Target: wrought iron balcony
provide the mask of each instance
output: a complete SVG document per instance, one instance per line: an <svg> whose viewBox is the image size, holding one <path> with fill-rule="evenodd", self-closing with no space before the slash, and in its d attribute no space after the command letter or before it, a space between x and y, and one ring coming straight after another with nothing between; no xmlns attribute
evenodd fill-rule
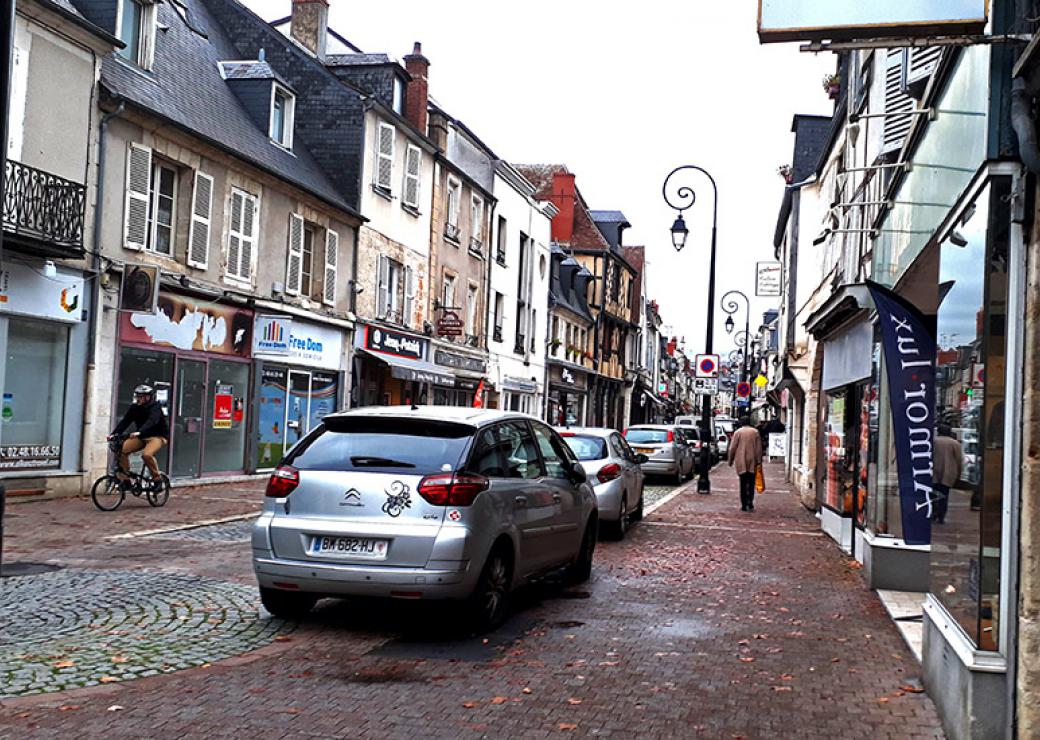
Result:
<svg viewBox="0 0 1040 740"><path fill-rule="evenodd" d="M12 160L7 160L5 170L5 185L2 222L3 230L16 241L23 241L51 252L82 251L86 194L86 186Z"/></svg>

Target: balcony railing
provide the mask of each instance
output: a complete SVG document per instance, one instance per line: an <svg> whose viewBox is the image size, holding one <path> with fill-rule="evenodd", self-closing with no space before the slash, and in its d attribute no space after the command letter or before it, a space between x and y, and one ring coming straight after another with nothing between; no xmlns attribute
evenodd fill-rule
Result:
<svg viewBox="0 0 1040 740"><path fill-rule="evenodd" d="M86 186L12 160L7 160L5 170L5 186L2 223L4 231L17 237L55 247L80 251L83 247L83 240Z"/></svg>

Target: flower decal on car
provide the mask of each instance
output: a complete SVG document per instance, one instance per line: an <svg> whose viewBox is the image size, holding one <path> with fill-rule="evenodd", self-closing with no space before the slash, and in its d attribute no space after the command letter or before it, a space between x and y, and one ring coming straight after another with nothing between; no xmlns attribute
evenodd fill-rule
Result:
<svg viewBox="0 0 1040 740"><path fill-rule="evenodd" d="M410 489L406 484L400 481L394 481L385 491L387 498L382 507L382 510L391 517L397 517L407 508L411 507Z"/></svg>

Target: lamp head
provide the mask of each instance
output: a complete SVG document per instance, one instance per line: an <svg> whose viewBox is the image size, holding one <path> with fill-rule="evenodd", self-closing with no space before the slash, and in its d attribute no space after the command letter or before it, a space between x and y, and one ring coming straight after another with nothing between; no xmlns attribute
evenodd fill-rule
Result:
<svg viewBox="0 0 1040 740"><path fill-rule="evenodd" d="M733 332L734 326L734 322L732 316L727 316L725 324L725 330L728 335Z"/></svg>
<svg viewBox="0 0 1040 740"><path fill-rule="evenodd" d="M671 228L671 232L673 245L676 251L680 251L685 245L687 238L689 232L681 213L679 213Z"/></svg>

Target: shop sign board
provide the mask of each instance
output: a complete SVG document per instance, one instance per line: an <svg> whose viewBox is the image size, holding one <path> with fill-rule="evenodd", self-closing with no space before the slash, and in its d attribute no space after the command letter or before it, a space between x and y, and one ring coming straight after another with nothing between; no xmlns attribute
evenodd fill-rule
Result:
<svg viewBox="0 0 1040 740"><path fill-rule="evenodd" d="M291 363L332 370L340 370L343 350L343 335L340 329L284 316L257 316L254 334L254 355L263 358L269 357L281 359Z"/></svg>
<svg viewBox="0 0 1040 740"><path fill-rule="evenodd" d="M0 470L34 470L55 469L60 467L61 451L61 445L2 445L0 449Z"/></svg>
<svg viewBox="0 0 1040 740"><path fill-rule="evenodd" d="M427 340L402 333L373 326L366 326L364 348L369 350L391 354L407 358L421 360L425 359Z"/></svg>
<svg viewBox="0 0 1040 740"><path fill-rule="evenodd" d="M935 368L936 342L924 317L917 308L886 287L867 281L877 312L889 389L890 407L899 485L904 541L909 545L930 545L934 495L931 465L918 465L919 457L930 458L934 442L935 416Z"/></svg>
<svg viewBox="0 0 1040 740"><path fill-rule="evenodd" d="M477 373L486 373L487 369L486 364L482 359L470 357L441 350L436 348L434 355L434 360L436 364Z"/></svg>
<svg viewBox="0 0 1040 740"><path fill-rule="evenodd" d="M768 456L771 458L786 458L786 443L787 437L785 433L770 433L768 436Z"/></svg>
<svg viewBox="0 0 1040 740"><path fill-rule="evenodd" d="M702 395L717 395L719 391L719 382L717 378L695 378L693 384L693 390L695 394Z"/></svg>
<svg viewBox="0 0 1040 740"><path fill-rule="evenodd" d="M290 348L290 339L293 323L293 318L287 316L269 315L257 315L254 333L254 355L268 354L284 356L289 354Z"/></svg>
<svg viewBox="0 0 1040 740"><path fill-rule="evenodd" d="M453 311L445 310L437 325L437 334L440 336L451 336L453 337L462 336L464 325L457 313Z"/></svg>
<svg viewBox="0 0 1040 740"><path fill-rule="evenodd" d="M782 264L777 261L761 261L756 263L755 296L760 297L779 297L782 293Z"/></svg>
<svg viewBox="0 0 1040 740"><path fill-rule="evenodd" d="M504 376L502 382L502 389L507 391L531 394L537 393L538 386L536 381L508 376Z"/></svg>
<svg viewBox="0 0 1040 740"><path fill-rule="evenodd" d="M758 33L761 43L825 39L840 40L891 38L913 38L983 32L987 20L989 0L872 0L868 3L861 0L759 0Z"/></svg>
<svg viewBox="0 0 1040 740"><path fill-rule="evenodd" d="M197 302L191 298L161 291L158 301L158 310L154 313L125 313L121 315L120 338L124 341L170 347L187 351L199 351L244 357L251 356L254 313L247 309L205 302Z"/></svg>
<svg viewBox="0 0 1040 740"><path fill-rule="evenodd" d="M717 378L719 374L719 355L715 354L700 354L696 356L696 378Z"/></svg>
<svg viewBox="0 0 1040 740"><path fill-rule="evenodd" d="M7 259L0 273L0 314L16 314L71 323L81 322L84 297L84 282L82 278L61 273L51 279L24 264Z"/></svg>

